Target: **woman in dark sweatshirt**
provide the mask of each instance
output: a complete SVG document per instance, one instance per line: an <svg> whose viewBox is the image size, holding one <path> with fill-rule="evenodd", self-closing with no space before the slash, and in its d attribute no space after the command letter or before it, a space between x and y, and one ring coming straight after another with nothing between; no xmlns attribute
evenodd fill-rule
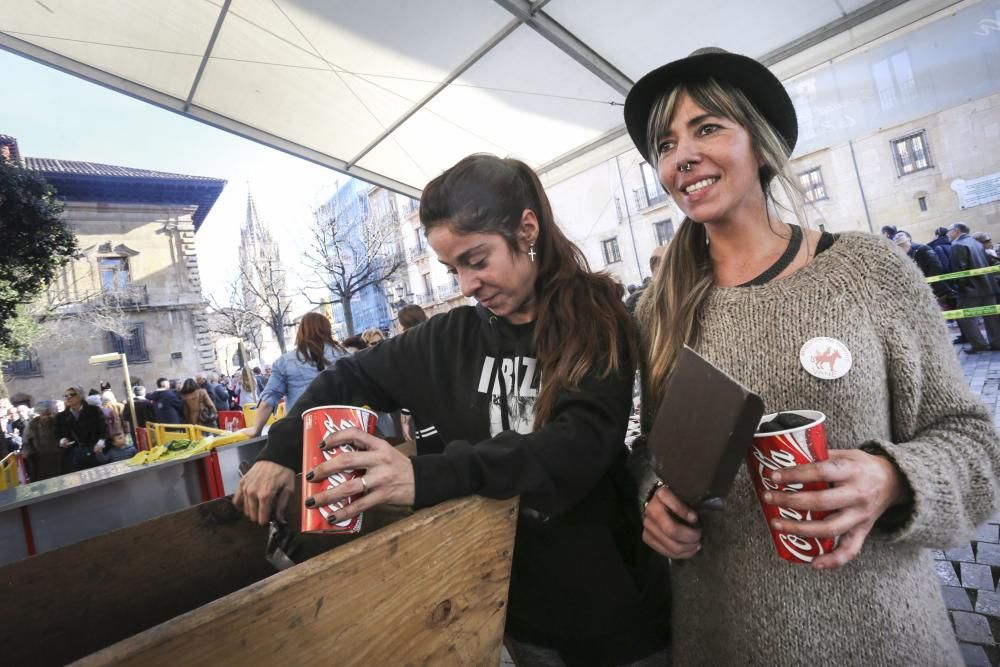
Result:
<svg viewBox="0 0 1000 667"><path fill-rule="evenodd" d="M636 488L625 468L625 438L637 349L618 285L609 276L590 272L584 255L556 226L549 203L536 174L521 161L473 154L426 185L420 204L421 221L438 259L455 274L463 293L479 302L433 317L419 327L344 359L317 377L286 417L273 425L267 446L233 498L251 518L263 524L288 501L301 457L303 411L322 404L368 405L381 412L407 407L423 423L433 424L446 445L443 453L407 458L380 439L355 429L328 436L327 446L352 442L360 450L305 472L307 480L322 479L343 468L366 469L365 476L307 499L307 508L334 503L342 497L368 492L332 517L338 522L382 502L420 508L472 493L494 498L522 496L505 633L519 665L554 664L620 665L665 660L667 603L660 565L641 542L641 522L630 492Z"/></svg>

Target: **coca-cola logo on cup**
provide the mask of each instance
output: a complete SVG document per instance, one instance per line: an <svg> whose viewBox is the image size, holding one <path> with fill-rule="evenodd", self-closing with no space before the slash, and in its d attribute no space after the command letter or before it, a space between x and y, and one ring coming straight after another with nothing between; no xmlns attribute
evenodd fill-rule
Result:
<svg viewBox="0 0 1000 667"><path fill-rule="evenodd" d="M794 437L798 434L786 434L778 437L788 447L784 450L775 449L765 452L756 445L752 447L752 455L757 462L756 471L760 484L767 490L793 493L803 491L803 483L778 484L764 475L766 470L776 471L812 461L807 448ZM792 556L801 561L807 563L826 553L822 541L816 538L805 538L794 534L778 532L776 537ZM798 521L808 521L814 519L811 511L800 512L796 509L778 506L777 511L781 518Z"/></svg>

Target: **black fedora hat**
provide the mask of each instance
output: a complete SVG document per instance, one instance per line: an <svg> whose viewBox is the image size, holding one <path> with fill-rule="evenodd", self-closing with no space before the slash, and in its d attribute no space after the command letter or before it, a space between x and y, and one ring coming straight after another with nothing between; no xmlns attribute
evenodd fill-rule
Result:
<svg viewBox="0 0 1000 667"><path fill-rule="evenodd" d="M683 83L711 78L728 83L740 89L783 139L790 154L796 144L798 131L795 109L783 85L768 69L754 59L712 47L697 50L687 57L668 63L646 74L632 88L625 99L624 114L626 127L636 147L642 155L647 157L648 146L647 129L649 115L657 99L664 93Z"/></svg>

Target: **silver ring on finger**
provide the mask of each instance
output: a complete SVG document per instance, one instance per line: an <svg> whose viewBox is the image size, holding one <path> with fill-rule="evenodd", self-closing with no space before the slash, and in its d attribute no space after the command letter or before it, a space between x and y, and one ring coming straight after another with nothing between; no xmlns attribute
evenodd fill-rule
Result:
<svg viewBox="0 0 1000 667"><path fill-rule="evenodd" d="M365 476L363 476L359 479L361 480L362 488L362 493L366 495L369 491L367 482Z"/></svg>

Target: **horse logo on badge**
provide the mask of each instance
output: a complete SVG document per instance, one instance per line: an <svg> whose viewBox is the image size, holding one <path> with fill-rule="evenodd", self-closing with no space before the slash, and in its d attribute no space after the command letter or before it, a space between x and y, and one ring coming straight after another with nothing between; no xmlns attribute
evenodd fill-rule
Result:
<svg viewBox="0 0 1000 667"><path fill-rule="evenodd" d="M804 369L815 377L826 380L833 380L843 377L851 369L853 362L852 354L845 344L836 339L828 337L817 337L811 339L804 344L800 351L800 361Z"/></svg>

